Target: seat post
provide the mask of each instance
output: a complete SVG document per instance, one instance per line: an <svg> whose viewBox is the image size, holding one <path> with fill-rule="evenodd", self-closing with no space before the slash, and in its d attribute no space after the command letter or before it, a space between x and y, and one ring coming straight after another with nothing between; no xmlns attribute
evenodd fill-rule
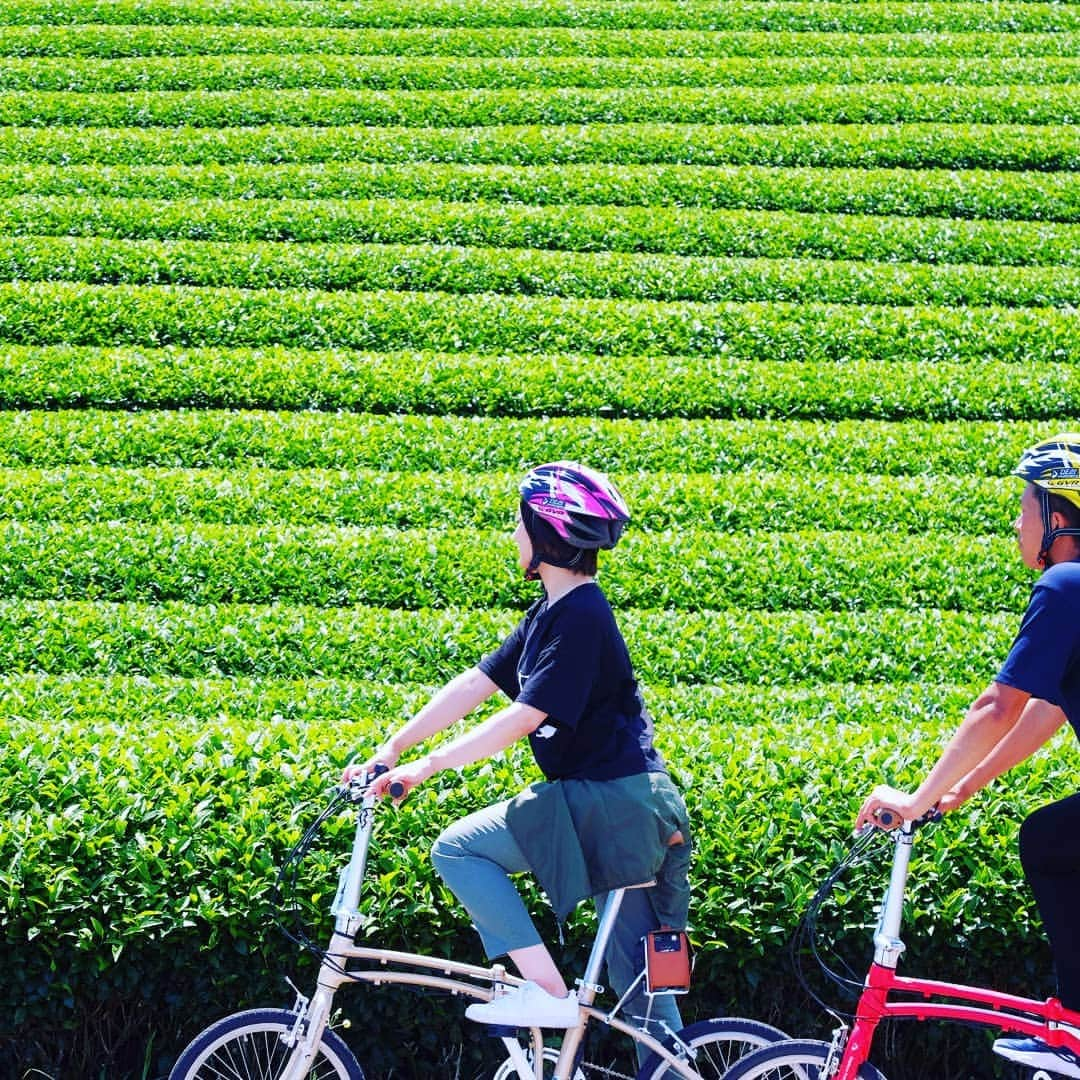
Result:
<svg viewBox="0 0 1080 1080"><path fill-rule="evenodd" d="M591 1004L595 998L601 970L609 941L616 922L625 892L622 887L611 891L608 895L599 919L597 931L585 970L579 999L585 1004Z"/></svg>

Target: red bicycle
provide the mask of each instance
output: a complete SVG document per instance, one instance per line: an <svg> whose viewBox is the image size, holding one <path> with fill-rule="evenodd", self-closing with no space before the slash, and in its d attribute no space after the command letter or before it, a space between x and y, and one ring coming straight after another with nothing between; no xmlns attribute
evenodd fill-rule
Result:
<svg viewBox="0 0 1080 1080"><path fill-rule="evenodd" d="M809 940L814 956L830 978L840 978L825 965L814 939L817 912L846 868L860 858L878 830L893 831L895 846L890 877L874 939L874 958L860 992L852 1023L842 1022L831 1041L786 1039L756 1050L732 1065L723 1080L884 1080L883 1074L868 1061L874 1035L881 1020L900 1018L955 1021L1033 1037L1054 1048L1062 1047L1080 1055L1080 1014L1065 1008L1056 998L1037 1000L979 987L897 975L896 968L905 947L899 936L904 896L914 835L918 827L941 818L936 811L917 821L900 821L895 814L882 810L878 826L865 826L849 853L818 890L801 923L798 937ZM1051 1080L1050 1074L1039 1069L1031 1080Z"/></svg>

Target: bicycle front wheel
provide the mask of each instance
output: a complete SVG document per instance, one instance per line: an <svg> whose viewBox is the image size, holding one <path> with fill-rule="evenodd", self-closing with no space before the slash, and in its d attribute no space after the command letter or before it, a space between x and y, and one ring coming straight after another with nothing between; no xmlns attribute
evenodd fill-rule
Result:
<svg viewBox="0 0 1080 1080"><path fill-rule="evenodd" d="M222 1019L198 1035L183 1052L170 1074L170 1080L279 1080L293 1051L284 1040L296 1023L296 1013L283 1009L259 1009L241 1012ZM364 1080L364 1074L355 1057L340 1037L328 1029L323 1034L316 1056L306 1080Z"/></svg>
<svg viewBox="0 0 1080 1080"><path fill-rule="evenodd" d="M725 1080L826 1080L832 1073L826 1074L824 1067L830 1051L830 1044L821 1041L789 1039L754 1051L732 1066ZM885 1080L884 1076L872 1065L864 1062L857 1074L859 1080Z"/></svg>
<svg viewBox="0 0 1080 1080"><path fill-rule="evenodd" d="M785 1033L774 1027L757 1021L734 1017L724 1017L699 1022L683 1028L669 1044L672 1049L677 1049L680 1043L689 1048L690 1053L681 1055L691 1061L692 1066L704 1080L717 1080L726 1075L733 1064L750 1052L788 1038ZM675 1077L667 1063L653 1053L643 1064L635 1080L658 1080Z"/></svg>

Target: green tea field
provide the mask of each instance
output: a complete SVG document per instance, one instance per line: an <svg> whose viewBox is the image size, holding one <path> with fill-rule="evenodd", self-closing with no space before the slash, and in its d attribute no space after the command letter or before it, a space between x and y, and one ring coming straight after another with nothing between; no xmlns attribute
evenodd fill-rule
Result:
<svg viewBox="0 0 1080 1080"><path fill-rule="evenodd" d="M305 989L313 969L272 926L276 867L349 761L500 640L536 593L517 568L511 534L518 479L531 464L574 457L611 474L635 519L600 571L697 832L691 933L699 958L686 1018L738 1013L820 1039L835 1025L794 982L786 946L804 905L846 846L860 800L877 781L913 786L1006 653L1032 585L1012 534L1022 484L1009 473L1033 440L1080 426L1080 6L1051 0L413 0L0 0L0 1043L0 1078L159 1080L203 1025L243 1006L292 1004L286 973ZM910 894L905 970L1045 996L1055 988L1047 946L1016 855L1016 827L1028 809L1076 788L1075 737L1069 733L921 838ZM430 868L429 844L449 821L540 776L526 750L438 779L382 818L365 911L379 943L482 959L467 918ZM460 1010L343 992L343 1035L372 1077L481 1075ZM873 1061L890 1080L1019 1078L991 1057L987 1035L919 1025L882 1036ZM888 845L836 895L830 935L856 968L866 962ZM321 934L349 829L343 819L307 879L300 903ZM592 923L584 908L566 926L560 961L579 967ZM553 942L557 931L535 889L528 895Z"/></svg>

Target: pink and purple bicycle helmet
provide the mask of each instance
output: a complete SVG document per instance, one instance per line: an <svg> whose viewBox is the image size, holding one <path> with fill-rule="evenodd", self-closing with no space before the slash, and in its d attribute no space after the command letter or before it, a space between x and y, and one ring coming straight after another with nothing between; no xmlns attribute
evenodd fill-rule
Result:
<svg viewBox="0 0 1080 1080"><path fill-rule="evenodd" d="M543 554L533 560L537 565L541 560L557 566L574 567L583 550L610 549L616 545L630 516L626 503L614 485L604 474L575 462L559 461L538 466L529 472L520 485L522 521L533 544ZM571 549L564 558L550 551L552 534L563 547Z"/></svg>

